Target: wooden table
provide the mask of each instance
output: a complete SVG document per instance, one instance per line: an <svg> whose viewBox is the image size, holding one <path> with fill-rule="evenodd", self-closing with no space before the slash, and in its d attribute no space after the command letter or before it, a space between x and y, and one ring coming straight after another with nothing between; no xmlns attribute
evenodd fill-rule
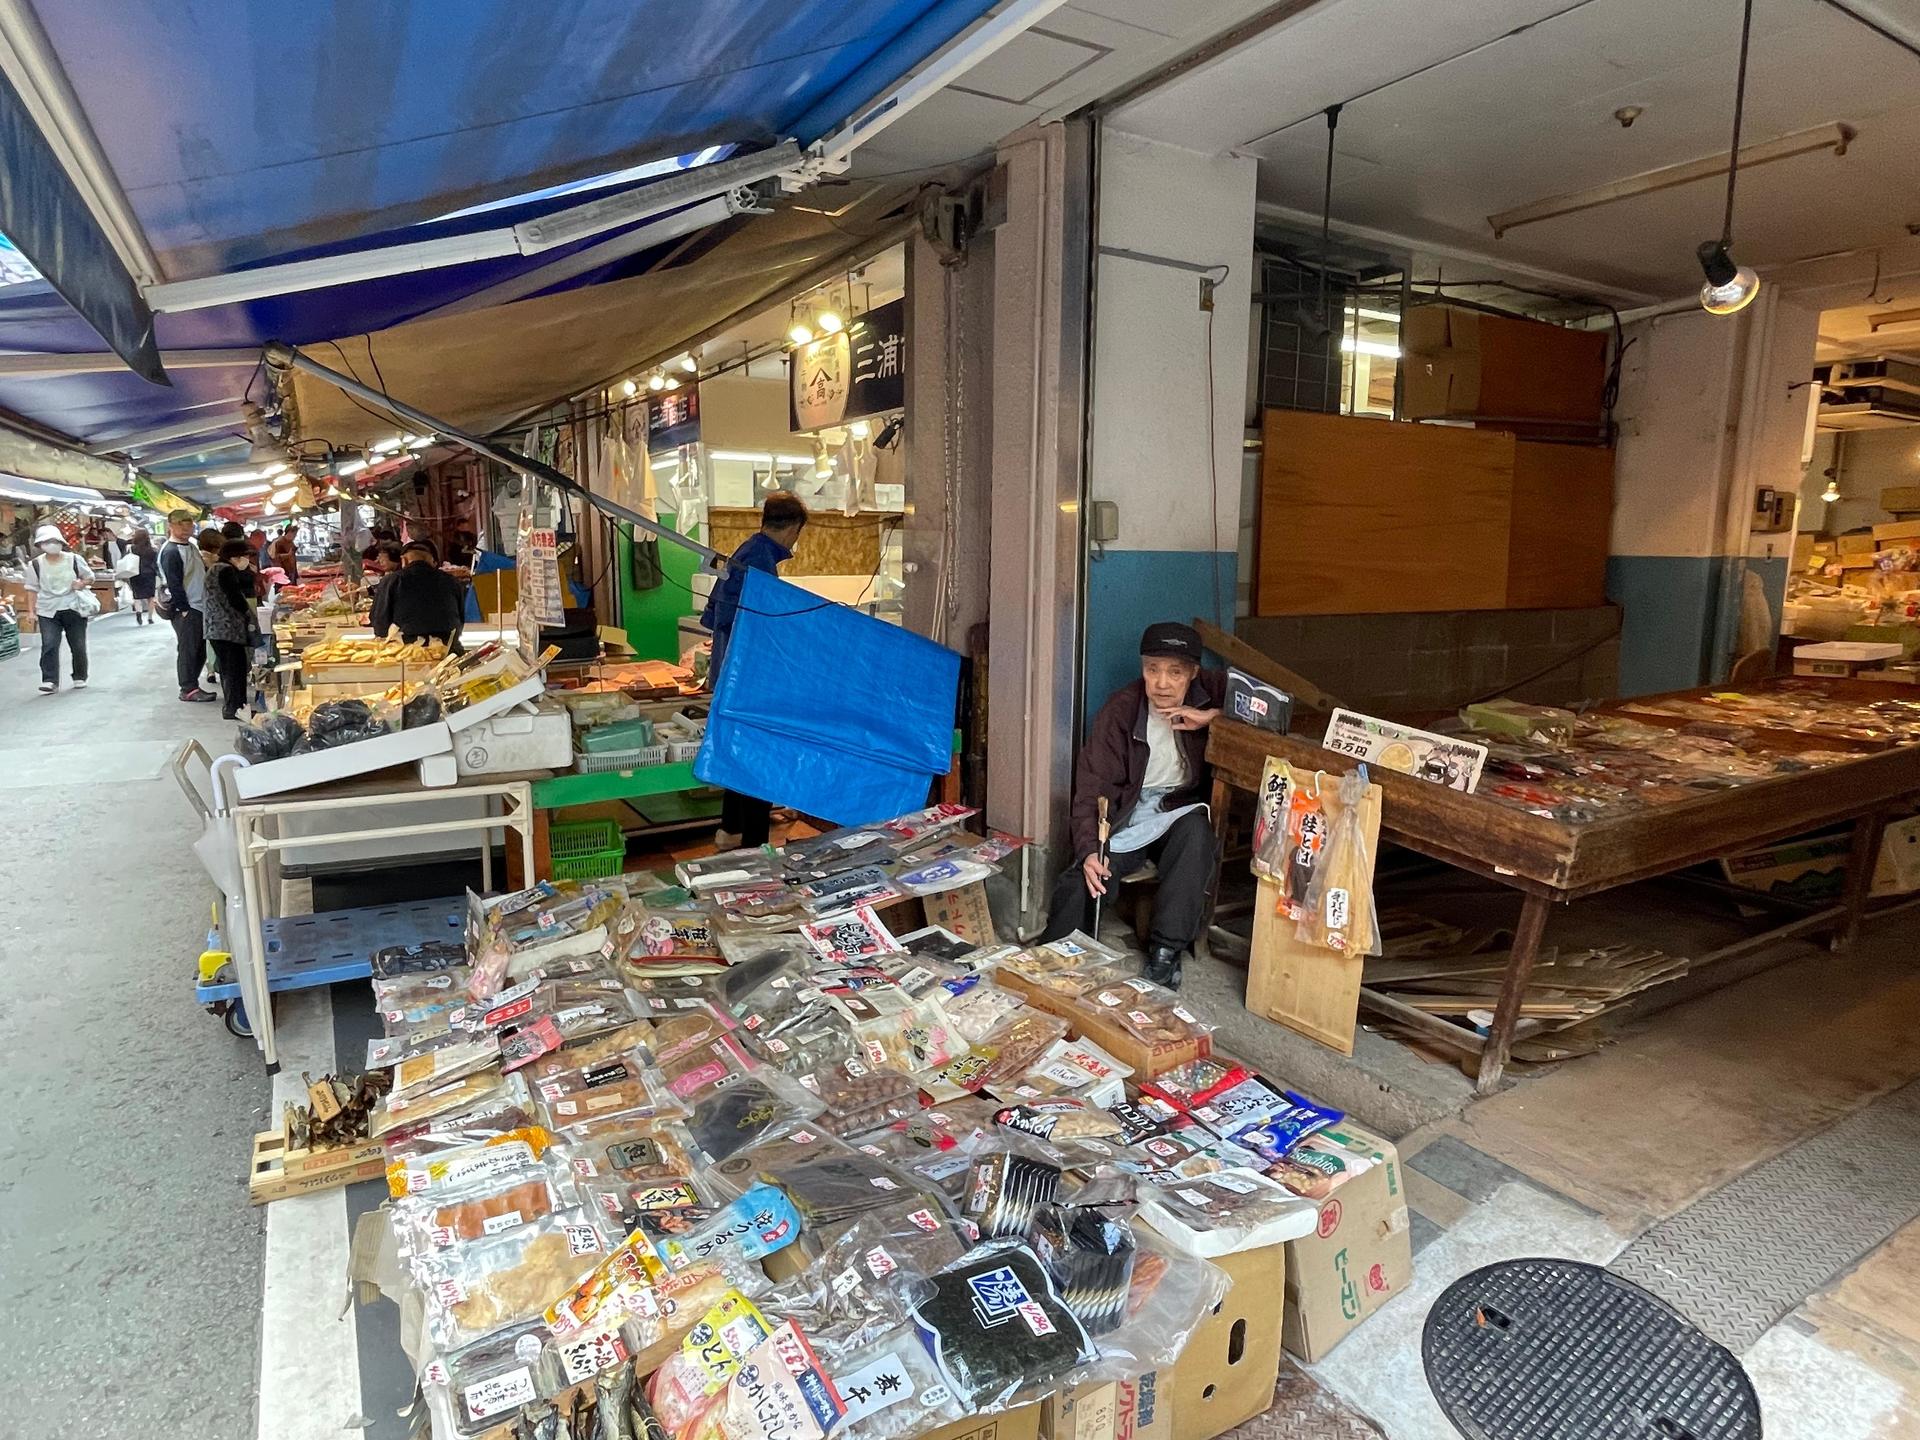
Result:
<svg viewBox="0 0 1920 1440"><path fill-rule="evenodd" d="M1528 981L1540 948L1549 906L1679 870L1748 848L1844 821L1855 821L1842 902L1711 953L1695 963L1747 953L1793 935L1831 929L1833 950L1845 950L1856 938L1887 813L1903 798L1920 790L1920 744L1858 749L1858 758L1801 773L1781 776L1663 806L1640 808L1582 823L1555 821L1495 800L1373 767L1371 776L1383 790L1382 838L1512 888L1525 898L1490 1030L1483 1041L1475 1034L1382 993L1362 988L1361 1003L1471 1057L1478 1054L1478 1088L1484 1094L1498 1082L1508 1058ZM1213 723L1207 754L1214 771L1213 811L1216 827L1224 826L1230 787L1256 792L1269 755L1301 767L1344 774L1358 762L1299 737L1281 736L1223 719Z"/></svg>

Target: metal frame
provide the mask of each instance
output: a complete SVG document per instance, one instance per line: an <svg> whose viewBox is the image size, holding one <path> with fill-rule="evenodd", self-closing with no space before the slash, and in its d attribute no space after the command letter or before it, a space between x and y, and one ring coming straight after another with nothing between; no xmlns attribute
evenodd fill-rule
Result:
<svg viewBox="0 0 1920 1440"><path fill-rule="evenodd" d="M224 806L233 828L241 869L244 921L242 950L235 953L236 968L252 983L243 985L256 1042L260 1045L269 1073L277 1073L278 1062L262 925L270 899L278 915L278 877L268 878L269 863L285 850L480 831L483 890L492 890L491 832L500 828L520 833L522 874L533 876L535 814L530 780L460 783L456 786L299 798L297 794ZM282 816L446 801L450 799L478 799L488 802L481 816L290 837L267 833L268 823ZM217 798L226 800L224 780L218 761L212 770ZM503 803L502 813L493 815L491 801L497 796Z"/></svg>

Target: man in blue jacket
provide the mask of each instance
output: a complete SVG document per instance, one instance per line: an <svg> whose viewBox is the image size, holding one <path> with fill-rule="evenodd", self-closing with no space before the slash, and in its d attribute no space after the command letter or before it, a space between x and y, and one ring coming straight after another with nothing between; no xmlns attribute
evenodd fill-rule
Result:
<svg viewBox="0 0 1920 1440"><path fill-rule="evenodd" d="M805 503L789 491L775 491L763 501L761 529L735 549L700 618L711 635L710 683L717 688L737 613L747 570L758 570L777 575L778 566L789 558L810 516ZM714 841L720 851L766 844L769 835L771 803L731 791L723 791L721 824Z"/></svg>

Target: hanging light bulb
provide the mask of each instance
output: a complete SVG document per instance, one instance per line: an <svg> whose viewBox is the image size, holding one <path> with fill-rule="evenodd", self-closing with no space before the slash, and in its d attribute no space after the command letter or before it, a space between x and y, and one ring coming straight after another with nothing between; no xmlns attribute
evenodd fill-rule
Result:
<svg viewBox="0 0 1920 1440"><path fill-rule="evenodd" d="M791 327L788 333L788 337L794 345L798 346L808 344L814 338L812 329L804 323L796 321Z"/></svg>
<svg viewBox="0 0 1920 1440"><path fill-rule="evenodd" d="M1735 313L1753 301L1760 287L1760 279L1751 267L1736 264L1728 252L1727 243L1722 242L1703 242L1699 255L1705 279L1700 291L1700 303L1710 314L1723 315Z"/></svg>
<svg viewBox="0 0 1920 1440"><path fill-rule="evenodd" d="M849 428L850 433L856 440L867 440L872 433L870 423L864 419L853 421Z"/></svg>
<svg viewBox="0 0 1920 1440"><path fill-rule="evenodd" d="M1735 313L1751 303L1760 288L1760 280L1753 268L1740 265L1731 257L1735 191L1738 170L1753 7L1753 0L1745 0L1737 71L1733 124L1729 157L1722 231L1718 239L1701 242L1696 251L1704 276L1699 302L1710 314L1723 315Z"/></svg>
<svg viewBox="0 0 1920 1440"><path fill-rule="evenodd" d="M666 382L662 374L657 371L649 376L647 383L649 390L657 392L665 388Z"/></svg>
<svg viewBox="0 0 1920 1440"><path fill-rule="evenodd" d="M669 376L664 378L663 383L664 388L668 391L677 391L681 386L680 380L675 377Z"/></svg>
<svg viewBox="0 0 1920 1440"><path fill-rule="evenodd" d="M692 354L681 357L680 367L685 373L698 374L698 363Z"/></svg>
<svg viewBox="0 0 1920 1440"><path fill-rule="evenodd" d="M835 312L829 310L818 314L817 323L822 333L830 335L837 333L844 328L844 323L841 317Z"/></svg>
<svg viewBox="0 0 1920 1440"><path fill-rule="evenodd" d="M634 397L638 391L638 384L634 379L628 378L622 382L621 390L628 399Z"/></svg>
<svg viewBox="0 0 1920 1440"><path fill-rule="evenodd" d="M1836 480L1830 477L1820 497L1823 502L1831 504L1840 500L1841 496Z"/></svg>

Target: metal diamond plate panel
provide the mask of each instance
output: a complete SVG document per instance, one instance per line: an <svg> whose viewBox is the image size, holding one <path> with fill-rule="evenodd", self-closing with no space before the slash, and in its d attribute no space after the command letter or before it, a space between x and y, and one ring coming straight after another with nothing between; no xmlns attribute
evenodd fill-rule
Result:
<svg viewBox="0 0 1920 1440"><path fill-rule="evenodd" d="M1665 1299L1738 1354L1808 1296L1920 1213L1920 1081L1916 1081L1845 1117L1826 1130L1758 1166L1642 1234L1609 1267Z"/></svg>
<svg viewBox="0 0 1920 1440"><path fill-rule="evenodd" d="M1669 1437L1679 1440L1760 1440L1759 1401L1740 1363L1656 1297L1596 1266L1558 1259L1530 1258L1498 1263L1468 1274L1448 1288L1430 1310L1423 1332L1422 1357L1429 1385L1450 1422L1469 1440L1622 1440L1626 1437Z"/></svg>

